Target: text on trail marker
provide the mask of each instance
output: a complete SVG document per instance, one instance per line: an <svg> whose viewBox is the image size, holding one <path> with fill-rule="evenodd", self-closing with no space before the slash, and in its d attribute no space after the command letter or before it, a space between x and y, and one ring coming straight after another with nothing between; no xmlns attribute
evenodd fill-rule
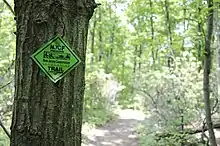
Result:
<svg viewBox="0 0 220 146"><path fill-rule="evenodd" d="M35 52L31 57L38 65L41 69L52 81L56 83L57 81L61 79L70 71L74 68L81 62L79 58L64 41L63 39L58 36L49 41Z"/></svg>

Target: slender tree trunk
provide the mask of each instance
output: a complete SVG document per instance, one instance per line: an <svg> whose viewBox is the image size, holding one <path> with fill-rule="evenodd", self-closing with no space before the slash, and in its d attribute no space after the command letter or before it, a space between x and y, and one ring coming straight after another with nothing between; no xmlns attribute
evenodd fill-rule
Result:
<svg viewBox="0 0 220 146"><path fill-rule="evenodd" d="M182 48L181 48L183 52L185 50L185 46L184 48L185 43L185 39L186 25L186 11L187 13L186 8L186 2L187 1L183 0L183 20L184 30L183 31L184 35L182 43Z"/></svg>
<svg viewBox="0 0 220 146"><path fill-rule="evenodd" d="M150 6L150 12L151 10L150 14L151 12L150 19L151 33L151 50L153 62L153 66L155 70L156 64L155 66L155 62L157 58L156 59L157 54L156 56L157 51L154 51L155 47L154 49L154 28L153 13L153 5L152 0L149 0Z"/></svg>
<svg viewBox="0 0 220 146"><path fill-rule="evenodd" d="M109 5L110 17L113 21L114 19L113 24L111 31L110 39L109 42L110 40L109 44L110 42L110 47L108 51L108 54L106 60L107 60L106 63L106 73L108 73L112 72L111 67L108 65L110 65L113 58L113 48L115 47L114 43L115 39L115 31L116 27L115 23L116 25L115 19L116 15L115 17L116 14L112 14L112 7L110 6ZM114 3L116 4L116 0Z"/></svg>
<svg viewBox="0 0 220 146"><path fill-rule="evenodd" d="M213 125L211 115L210 97L210 90L209 77L211 69L211 62L212 58L211 49L211 41L213 30L213 9L211 9L213 6L213 2L212 0L208 0L208 9L209 7L208 14L207 32L205 43L204 64L204 71L203 84L204 98L206 117L206 121L209 133L209 135L211 146L217 146L217 145L213 128Z"/></svg>
<svg viewBox="0 0 220 146"><path fill-rule="evenodd" d="M139 46L138 56L139 62L138 66L139 72L140 74L141 71L141 67L142 63L141 59L143 51L143 48L141 43Z"/></svg>
<svg viewBox="0 0 220 146"><path fill-rule="evenodd" d="M111 22L113 23L113 25L111 29L111 32L109 38L110 47L108 49L106 53L106 56L105 61L106 59L105 66L105 71L106 73L110 73L111 71L111 70L110 66L113 54L114 41L115 33L115 21ZM109 16L111 20L114 20L114 13L112 17L112 8L110 4L109 6Z"/></svg>
<svg viewBox="0 0 220 146"><path fill-rule="evenodd" d="M169 8L169 4L168 0L165 0L165 5L166 17L166 21L168 33L168 39L169 45L171 48L172 43L172 39L171 24L170 19ZM173 51L172 48L171 51ZM173 55L173 52L172 53Z"/></svg>
<svg viewBox="0 0 220 146"><path fill-rule="evenodd" d="M97 20L95 16L96 16L95 12L93 18L94 16L94 20L91 32L91 48L92 58L91 60L93 63L94 59L94 53L95 47L94 49L95 39L95 33Z"/></svg>
<svg viewBox="0 0 220 146"><path fill-rule="evenodd" d="M202 30L202 22L200 21L198 21L198 35L199 33L198 38L199 36L198 43L198 60L201 60L201 56L202 46L202 40L201 36ZM203 2L199 1L198 2L198 19L201 19L199 18L201 14L201 3Z"/></svg>
<svg viewBox="0 0 220 146"><path fill-rule="evenodd" d="M131 85L131 93L130 91L131 95L133 95L134 91L134 84L136 84L136 75L137 61L137 56L138 46L137 45L135 46L134 55L133 69L133 75Z"/></svg>
<svg viewBox="0 0 220 146"><path fill-rule="evenodd" d="M215 23L215 34L216 42L215 40L216 48L216 68L217 84L217 96L219 100L220 98L220 20L219 22L220 18L220 14L219 11L220 5L217 1L215 4L216 4L217 8L215 11L215 21L214 19Z"/></svg>
<svg viewBox="0 0 220 146"><path fill-rule="evenodd" d="M171 69L175 69L173 68L174 66L173 67L174 62L174 51L172 47L172 42L173 44L172 39L171 23L169 11L169 1L167 0L165 0L165 12L166 16L167 32L168 44L170 52L169 51L168 57L167 64L171 72Z"/></svg>
<svg viewBox="0 0 220 146"><path fill-rule="evenodd" d="M85 75L85 62L87 35L89 19L90 19L96 6L94 0L55 0L36 1L28 0L15 0L15 10L17 26L16 51L15 84L15 92L14 105L11 129L11 146L81 146L81 140L82 112L85 83L84 73ZM32 54L50 38L54 37L56 35L60 35L78 55L83 62L62 79L56 83L53 83L48 77L41 75L40 70L36 63L34 63L30 57Z"/></svg>
<svg viewBox="0 0 220 146"><path fill-rule="evenodd" d="M124 78L128 78L125 76L125 54L126 56L125 52L125 50L122 55L123 61L122 59L122 63L121 67L122 65L121 75L121 79L122 81L126 79ZM119 70L118 69L118 71L119 71Z"/></svg>
<svg viewBox="0 0 220 146"><path fill-rule="evenodd" d="M103 42L101 28L98 33L99 37L99 57L98 61L102 61L103 55L104 53ZM102 19L102 11L100 8L99 17L99 23L101 23ZM102 27L101 25L100 27Z"/></svg>

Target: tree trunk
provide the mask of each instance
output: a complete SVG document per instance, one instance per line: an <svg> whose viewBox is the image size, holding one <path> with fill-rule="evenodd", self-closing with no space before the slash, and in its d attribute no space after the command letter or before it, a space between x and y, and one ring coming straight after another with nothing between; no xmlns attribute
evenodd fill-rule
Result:
<svg viewBox="0 0 220 146"><path fill-rule="evenodd" d="M209 9L207 27L207 33L205 42L204 65L204 73L203 84L204 98L206 117L206 121L209 133L209 135L211 146L217 146L215 136L213 129L213 125L211 115L210 98L210 92L209 77L211 69L211 58L212 60L211 51L211 41L213 29L213 9L211 9L213 6L213 2L212 0L208 0L208 7Z"/></svg>
<svg viewBox="0 0 220 146"><path fill-rule="evenodd" d="M167 35L168 43L168 47L170 51L168 55L167 63L171 73L172 73L172 71L174 68L174 51L172 47L173 41L172 42L173 38L172 38L171 23L169 5L169 0L165 0L164 6L165 8L166 23L167 25Z"/></svg>
<svg viewBox="0 0 220 146"><path fill-rule="evenodd" d="M143 51L143 49L142 44L140 44L138 53L139 63L138 65L139 73L141 72L142 59L141 59Z"/></svg>
<svg viewBox="0 0 220 146"><path fill-rule="evenodd" d="M99 39L99 57L98 61L101 62L103 58L104 53L104 49L103 46L104 48L103 44L103 40L102 35L101 28L98 28L101 30L98 31ZM102 10L100 10L99 13L99 23L103 22L102 21ZM102 27L101 25L100 27Z"/></svg>
<svg viewBox="0 0 220 146"><path fill-rule="evenodd" d="M198 21L198 48L197 46L198 50L198 60L201 60L202 44L202 35L201 37L202 31L202 22ZM198 5L197 3L198 7L198 11L197 9L198 13L197 17L199 17L196 19L201 19L199 18L201 15L201 9L202 11L201 5L201 1L198 1Z"/></svg>
<svg viewBox="0 0 220 146"><path fill-rule="evenodd" d="M155 62L157 58L155 58L156 55L154 49L155 49L154 46L154 27L153 14L154 16L153 9L153 5L152 0L149 0L150 6L150 19L151 33L151 51L153 62L153 67L155 70Z"/></svg>
<svg viewBox="0 0 220 146"><path fill-rule="evenodd" d="M137 64L137 55L138 47L136 44L134 52L134 57L133 61L134 59L133 66L133 75L131 84L131 88L130 91L132 92L130 92L132 97L133 97L134 89L134 87L136 83L136 70L137 66L136 68ZM133 101L133 98L132 99Z"/></svg>
<svg viewBox="0 0 220 146"><path fill-rule="evenodd" d="M166 16L166 20L168 35L167 34L168 37L169 47L173 46L172 45L172 36L171 27L171 23L169 11L169 1L167 0L165 0L165 10L166 14L165 12ZM172 54L173 55L174 54L172 49L171 48Z"/></svg>
<svg viewBox="0 0 220 146"><path fill-rule="evenodd" d="M94 60L95 54L94 49L95 51L95 33L97 20L95 16L94 18L93 27L92 26L91 35L91 49L92 57L91 62L95 61ZM96 14L93 15L96 16Z"/></svg>
<svg viewBox="0 0 220 146"><path fill-rule="evenodd" d="M82 115L84 90L85 86L85 77L84 79L85 69L86 43L87 39L88 24L91 17L96 6L94 0L39 0L34 1L30 0L15 0L15 11L17 27L16 50L15 84L15 92L14 105L11 129L11 146L81 146L81 137ZM38 66L30 57L35 51L49 39L57 35L60 35L80 58L82 63L69 73L62 79L56 83L53 83L47 76L43 76Z"/></svg>
<svg viewBox="0 0 220 146"><path fill-rule="evenodd" d="M215 25L214 29L215 27L214 33L215 31L215 36L216 40L215 38L216 55L216 69L217 85L217 96L219 100L220 96L220 15L219 8L220 10L220 6L217 2L215 3L217 8L216 8L215 12L215 16L214 23L215 21Z"/></svg>

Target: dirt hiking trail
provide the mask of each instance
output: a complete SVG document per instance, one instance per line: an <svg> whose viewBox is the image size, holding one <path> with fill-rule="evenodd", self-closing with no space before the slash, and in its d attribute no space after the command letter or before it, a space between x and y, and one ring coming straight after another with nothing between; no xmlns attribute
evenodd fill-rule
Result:
<svg viewBox="0 0 220 146"><path fill-rule="evenodd" d="M123 109L125 110L121 110L117 113L119 117L115 120L101 127L96 128L91 130L86 134L88 139L85 145L88 146L140 146L138 136L136 132L135 132L137 124L144 120L146 116L142 112L130 109Z"/></svg>

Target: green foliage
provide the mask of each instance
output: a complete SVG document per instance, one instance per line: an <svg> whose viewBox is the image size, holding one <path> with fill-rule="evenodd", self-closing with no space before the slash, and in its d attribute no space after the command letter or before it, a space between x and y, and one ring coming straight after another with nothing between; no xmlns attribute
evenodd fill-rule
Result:
<svg viewBox="0 0 220 146"><path fill-rule="evenodd" d="M207 15L208 10L205 1L167 0L167 8L164 0L150 0L139 0L127 1L123 0L115 1L110 1L100 0L101 5L96 10L90 22L87 46L86 75L86 83L84 105L84 125L102 125L115 118L114 110L118 108L130 108L143 110L149 115L145 123L139 127L140 139L143 146L178 146L182 143L197 143L198 139L190 135L181 134L180 125L188 126L204 119L204 105L202 95L203 64L204 54L204 46ZM0 110L4 123L10 123L13 92L14 65L15 49L15 35L13 34L15 27L14 17L4 3L0 1L0 37L1 35L0 50ZM215 85L216 76L211 73L211 104L215 105L217 94L216 83ZM4 133L0 130L0 146L3 144L7 145L8 140ZM158 142L156 133L169 132L172 136L165 138L161 138ZM214 116L219 117L218 112Z"/></svg>
<svg viewBox="0 0 220 146"><path fill-rule="evenodd" d="M144 126L148 128L156 128L158 131L171 130L178 132L180 125L189 125L195 122L203 120L204 114L204 105L202 97L202 81L203 77L202 66L204 42L205 38L205 25L207 18L207 11L206 4L201 1L186 1L168 0L167 4L163 1L152 0L151 1L135 0L124 4L125 8L125 15L127 22L120 22L121 15L117 13L117 6L121 4L120 1L116 2L104 2L100 8L96 10L96 13L91 22L88 45L88 63L87 74L88 84L93 85L86 90L88 94L86 101L95 100L88 97L96 97L95 101L91 107L97 107L97 109L104 109L108 103L104 100L102 90L97 81L99 76L105 76L105 74L109 74L113 75L115 80L123 85L123 90L119 91L117 98L118 105L123 108L131 108L144 110L149 116L148 121L153 124ZM216 88L212 83L212 99L215 100L216 96ZM167 141L177 140L174 137ZM102 104L97 104L100 100ZM91 37L95 34L94 39ZM215 77L212 75L214 81ZM147 137L148 140L152 139Z"/></svg>
<svg viewBox="0 0 220 146"><path fill-rule="evenodd" d="M119 88L123 89L123 86L116 81L115 82L114 78L112 74L106 74L103 69L99 69L99 67L95 65L90 65L92 66L87 67L86 80L86 86L84 103L84 122L88 122L91 124L98 125L102 125L111 120L115 118L114 110L117 109L117 103L111 98L115 98Z"/></svg>
<svg viewBox="0 0 220 146"><path fill-rule="evenodd" d="M128 22L133 28L129 44L132 49L138 52L137 46L142 46L142 54L135 53L132 55L136 55L136 59L133 65L133 69L135 70L135 76L131 84L131 85L134 90L133 97L139 97L140 103L143 103L146 113L149 113L148 121L150 125L145 124L144 128L153 128L152 134L147 134L143 131L140 133L145 133L141 139L145 141L145 145L159 145L153 139L156 132L165 130L176 131L178 134L180 130L180 125L190 125L197 121L203 120L204 116L203 90L203 72L201 71L204 51L203 50L204 47L205 33L206 28L204 27L206 22L208 9L206 8L206 4L201 1L177 1L167 0L167 4L163 1L151 0L152 4L148 1L140 0L135 0L130 3L126 12L128 18ZM161 145L180 145L181 142L175 137L169 137L169 139L162 139ZM212 99L216 99L216 87L213 85L214 81L212 82ZM190 139L187 135L185 139ZM142 67L138 68L139 63ZM213 74L210 75L215 78Z"/></svg>
<svg viewBox="0 0 220 146"><path fill-rule="evenodd" d="M0 46L0 96L0 118L7 128L9 129L9 127L11 120L12 101L13 97L13 89L14 67L15 47L15 34L14 36L15 26L14 17L13 15L6 5L1 0L0 5L0 39L1 37ZM0 146L4 146L9 145L9 139L0 126Z"/></svg>
<svg viewBox="0 0 220 146"><path fill-rule="evenodd" d="M9 138L6 136L2 130L0 130L0 146L8 146L9 144Z"/></svg>
<svg viewBox="0 0 220 146"><path fill-rule="evenodd" d="M163 131L164 133L168 133L168 135L163 137L161 137L160 132L153 128L147 128L146 125L139 125L137 129L141 136L140 138L140 142L141 146L178 146L182 145L189 146L205 146L205 144L200 140L196 138L192 135L181 133L180 134L177 130L176 132L172 131Z"/></svg>

